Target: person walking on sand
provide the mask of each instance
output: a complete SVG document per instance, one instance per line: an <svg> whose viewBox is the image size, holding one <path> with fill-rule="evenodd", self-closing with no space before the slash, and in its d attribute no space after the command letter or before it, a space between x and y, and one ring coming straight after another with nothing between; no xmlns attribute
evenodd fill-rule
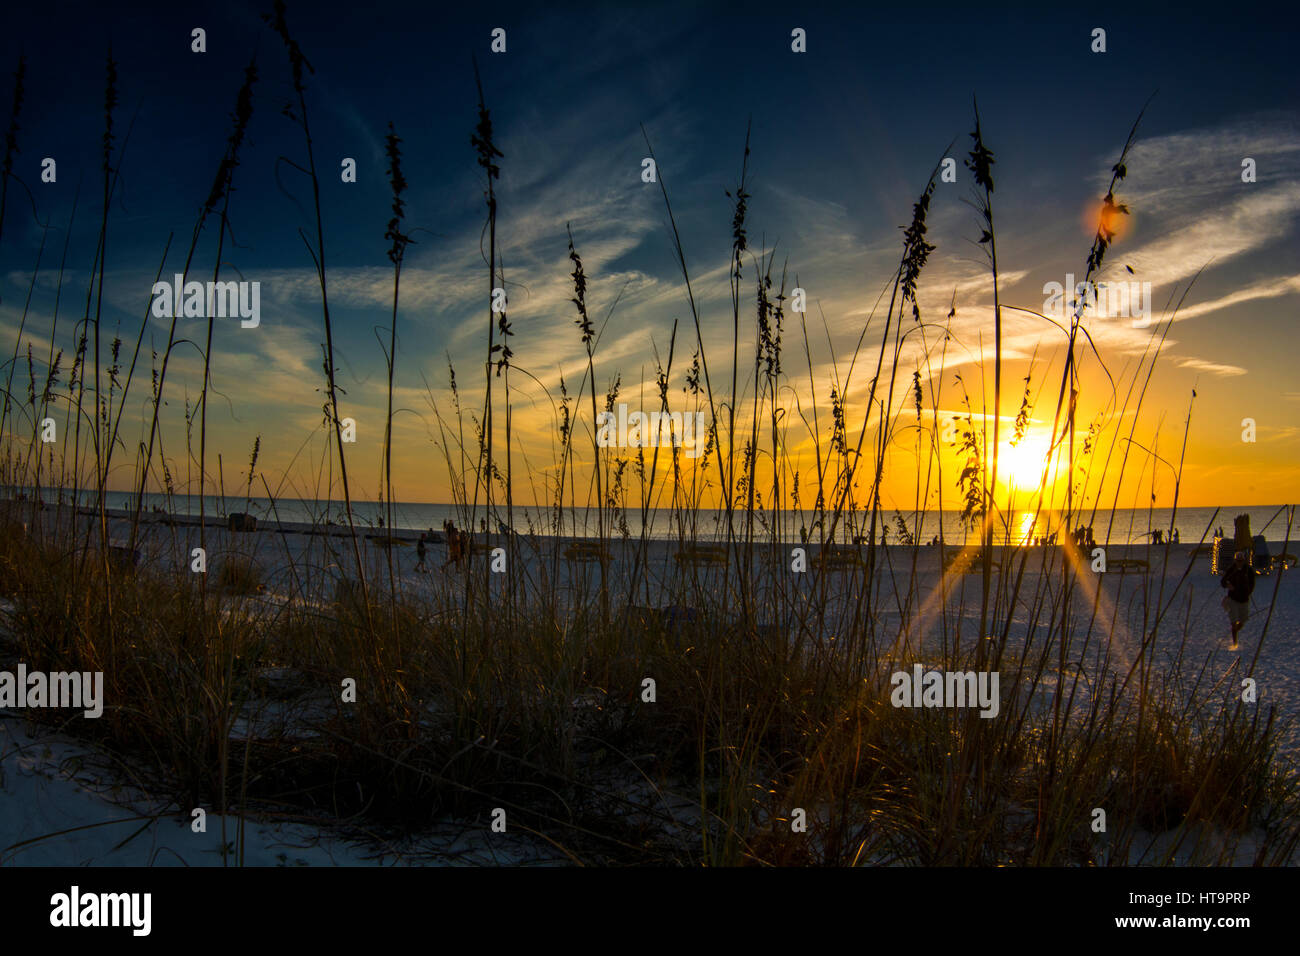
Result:
<svg viewBox="0 0 1300 956"><path fill-rule="evenodd" d="M1255 584L1256 572L1247 563L1245 551L1237 551L1234 555L1233 563L1223 575L1221 579L1221 586L1229 590L1221 603L1228 615L1231 627L1231 650L1236 650L1238 646L1238 634L1249 615L1248 603Z"/></svg>
<svg viewBox="0 0 1300 956"><path fill-rule="evenodd" d="M426 534L422 532L417 542L417 556L418 560L415 569L417 571L425 570L426 548Z"/></svg>
<svg viewBox="0 0 1300 956"><path fill-rule="evenodd" d="M455 563L459 567L464 547L464 538L462 533L457 529L452 521L449 519L444 522L448 545L448 558L442 567L444 571L448 565Z"/></svg>

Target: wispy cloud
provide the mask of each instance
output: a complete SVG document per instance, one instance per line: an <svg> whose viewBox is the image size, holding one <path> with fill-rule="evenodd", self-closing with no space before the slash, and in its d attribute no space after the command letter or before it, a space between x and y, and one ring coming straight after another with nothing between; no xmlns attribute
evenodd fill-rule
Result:
<svg viewBox="0 0 1300 956"><path fill-rule="evenodd" d="M1220 297L1193 305L1184 307L1177 312L1175 319L1184 320L1214 312L1246 302L1300 293L1300 275L1263 281Z"/></svg>
<svg viewBox="0 0 1300 956"><path fill-rule="evenodd" d="M1199 359L1187 358L1178 362L1178 367L1202 371L1221 376L1237 376L1246 374L1247 370L1236 366L1211 362Z"/></svg>
<svg viewBox="0 0 1300 956"><path fill-rule="evenodd" d="M1215 268L1279 240L1293 231L1300 208L1300 187L1293 177L1300 158L1300 134L1293 116L1269 115L1243 119L1221 127L1188 130L1139 140L1129 154L1127 178L1118 186L1118 197L1132 206L1138 236L1156 235L1127 250L1118 245L1111 261L1118 255L1137 272L1138 278L1164 288L1187 280L1206 264ZM1242 162L1246 157L1256 161L1256 182L1241 182ZM1098 175L1097 183L1104 186L1110 172Z"/></svg>
<svg viewBox="0 0 1300 956"><path fill-rule="evenodd" d="M1206 265L1220 266L1237 257L1261 248L1287 235L1294 227L1296 217L1300 212L1300 184L1292 183L1269 189L1262 188L1227 205L1221 214L1208 216L1205 208L1197 210L1187 209L1161 230L1167 236L1124 253L1125 264L1131 265L1140 279L1165 288L1188 279Z"/></svg>

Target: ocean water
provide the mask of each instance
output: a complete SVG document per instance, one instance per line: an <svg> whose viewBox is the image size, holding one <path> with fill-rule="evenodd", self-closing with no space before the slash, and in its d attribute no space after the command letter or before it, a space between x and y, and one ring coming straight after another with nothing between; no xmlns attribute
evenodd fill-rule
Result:
<svg viewBox="0 0 1300 956"><path fill-rule="evenodd" d="M1219 527L1231 538L1236 515L1248 515L1252 535L1262 534L1269 543L1287 543L1287 507L1280 505L1227 506L1216 508L1134 509L1099 510L1076 519L1075 525L1091 525L1097 543L1150 544L1153 529L1178 529L1181 543L1209 542ZM344 504L338 500L249 498L206 496L205 512L212 517L247 511L265 522L346 523ZM508 520L505 505L494 505L491 515L481 503L472 515L470 507L445 503L398 502L394 506L394 527L403 530L441 529L446 519L461 527L484 527L497 532ZM876 538L886 529L888 543L901 544L900 518L915 542L926 543L937 535L952 545L977 540L978 534L963 526L959 512L899 512L884 509L877 518ZM671 540L680 536L706 541L722 536L726 526L726 513L715 508L677 514L665 508L647 512L644 532L650 539ZM599 524L595 508L564 508L557 529L555 509L515 506L508 525L520 533L596 536ZM782 542L819 539L812 511L767 512L753 515L754 535L768 541L774 530ZM994 540L1021 543L1045 536L1054 538L1063 525L1057 512L1015 512L1009 527L996 530ZM179 515L198 516L198 495L145 494L144 511L157 507ZM640 537L643 532L641 511L631 509L612 518L605 512L606 535ZM835 541L848 542L869 532L870 513L842 514L834 535ZM385 519L385 506L372 501L353 502L353 520L364 529L378 528ZM126 509L134 505L133 496L125 492L108 492L109 509ZM731 521L738 534L746 533L746 513L736 511ZM78 493L80 504L94 505L94 490ZM1300 540L1300 527L1292 527L1289 542ZM45 501L53 503L58 492L45 492Z"/></svg>

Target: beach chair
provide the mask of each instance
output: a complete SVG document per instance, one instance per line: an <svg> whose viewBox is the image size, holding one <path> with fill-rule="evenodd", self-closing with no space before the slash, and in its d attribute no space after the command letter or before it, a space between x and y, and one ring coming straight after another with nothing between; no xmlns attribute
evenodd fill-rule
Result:
<svg viewBox="0 0 1300 956"><path fill-rule="evenodd" d="M718 566L725 567L728 562L726 547L719 545L696 545L686 547L675 553L674 560L679 564L693 567L710 566Z"/></svg>
<svg viewBox="0 0 1300 956"><path fill-rule="evenodd" d="M828 570L843 570L854 567L862 567L863 563L859 549L853 546L833 545L827 545L819 553L815 560L819 567Z"/></svg>
<svg viewBox="0 0 1300 956"><path fill-rule="evenodd" d="M601 542L574 541L564 550L564 556L567 561L575 563L606 562L610 560L610 554Z"/></svg>
<svg viewBox="0 0 1300 956"><path fill-rule="evenodd" d="M955 551L944 556L943 568L945 573L977 573L982 572L983 562L983 551L968 552L963 549ZM995 560L990 563L993 569L1000 570L1000 562Z"/></svg>
<svg viewBox="0 0 1300 956"><path fill-rule="evenodd" d="M1108 568L1113 569L1125 570L1127 569L1144 570L1149 569L1149 562L1141 559L1116 559L1109 562Z"/></svg>
<svg viewBox="0 0 1300 956"><path fill-rule="evenodd" d="M257 528L257 520L256 516L245 513L231 513L228 517L228 529L232 532L254 532Z"/></svg>

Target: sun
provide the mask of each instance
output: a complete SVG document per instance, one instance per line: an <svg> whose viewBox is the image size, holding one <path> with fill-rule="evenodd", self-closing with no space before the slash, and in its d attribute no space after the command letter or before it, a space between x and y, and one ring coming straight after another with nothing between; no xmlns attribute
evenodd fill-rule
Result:
<svg viewBox="0 0 1300 956"><path fill-rule="evenodd" d="M1044 470L1048 468L1048 458L1050 451L1050 443L1047 437L1042 435L1026 434L1014 446L1009 441L1003 444L1000 450L998 465L999 477L1009 488L1024 491L1037 489L1043 478Z"/></svg>

